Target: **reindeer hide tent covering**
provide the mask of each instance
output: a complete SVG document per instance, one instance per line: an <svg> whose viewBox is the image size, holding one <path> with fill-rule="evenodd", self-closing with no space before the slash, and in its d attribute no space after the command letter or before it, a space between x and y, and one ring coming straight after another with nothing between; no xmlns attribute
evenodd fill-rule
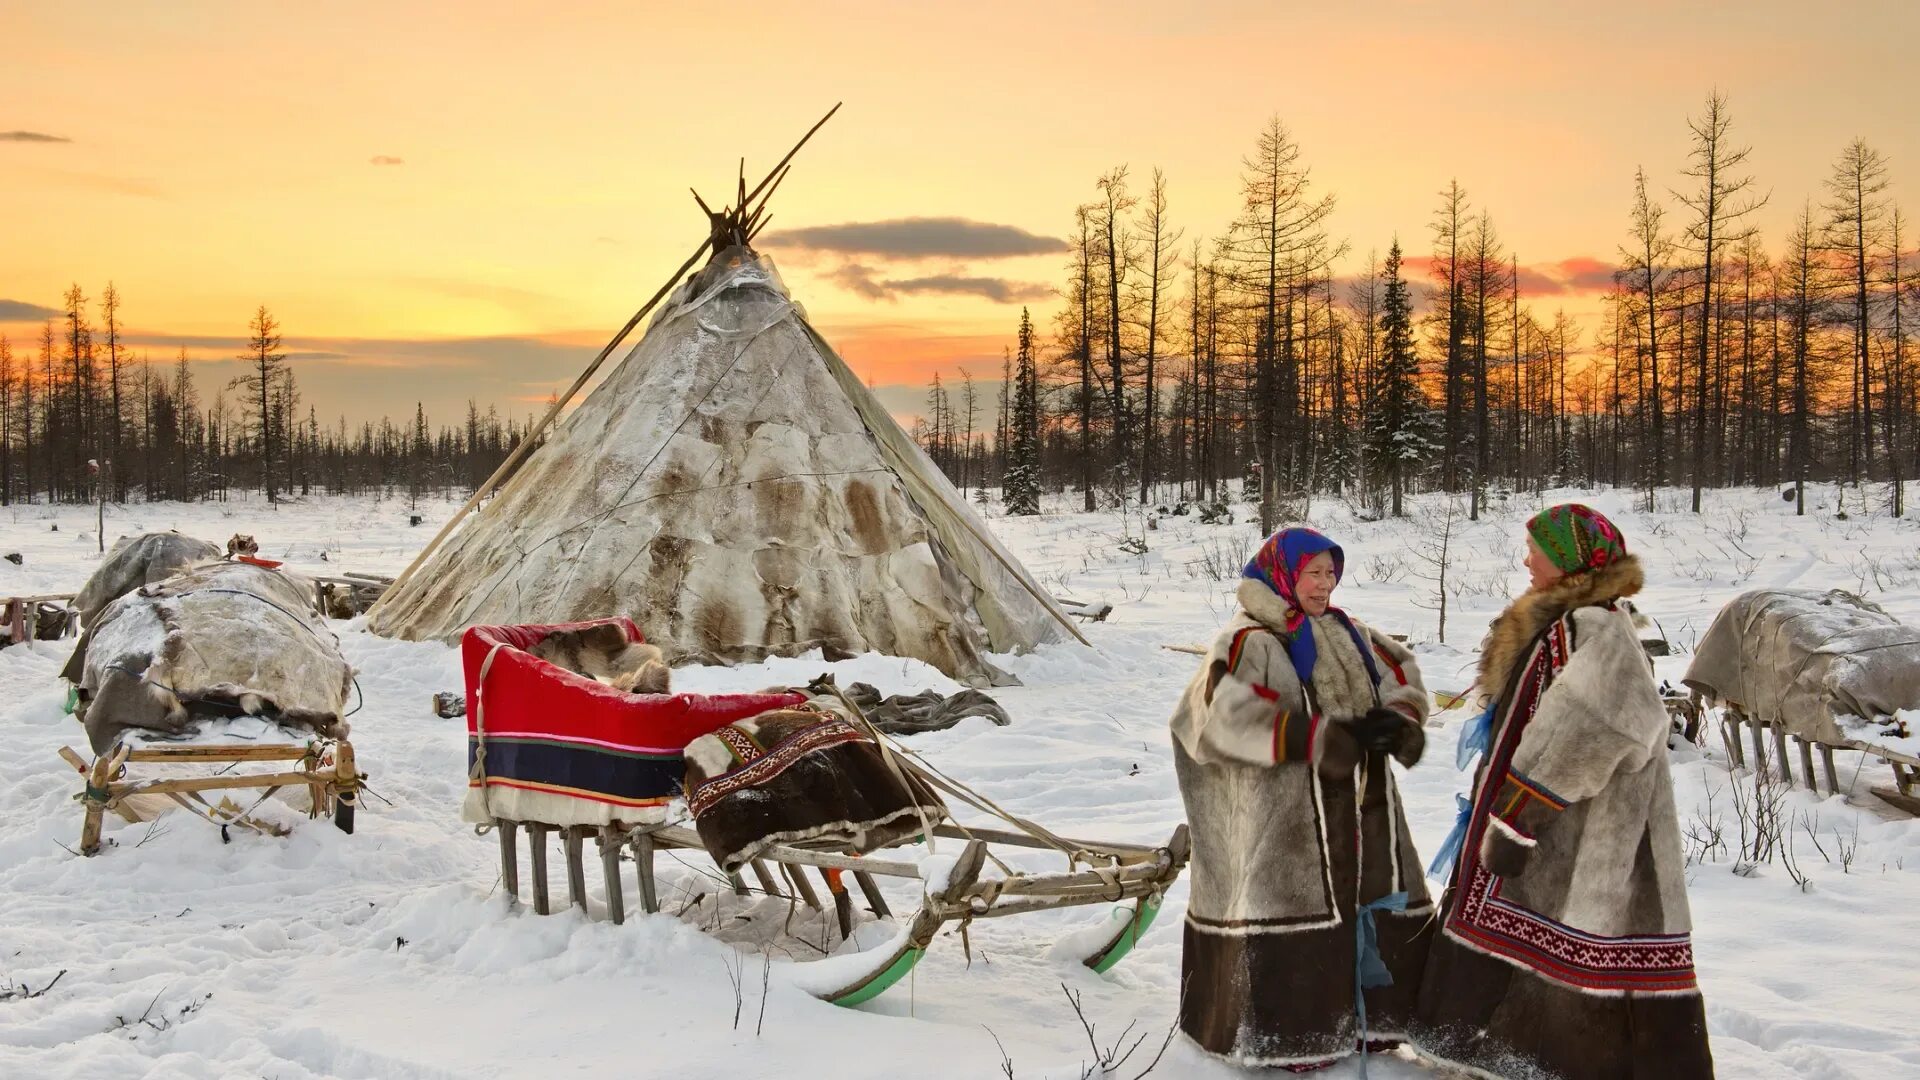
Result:
<svg viewBox="0 0 1920 1080"><path fill-rule="evenodd" d="M1021 651L1071 634L1063 614L966 506L964 500L805 319L769 261L741 245L724 249L672 295L630 353L486 504L390 594L370 620L375 633L412 639L450 639L472 624L557 623L629 615L672 662L736 663L821 649L829 658L869 651L919 658L974 686L997 680L985 653Z"/></svg>

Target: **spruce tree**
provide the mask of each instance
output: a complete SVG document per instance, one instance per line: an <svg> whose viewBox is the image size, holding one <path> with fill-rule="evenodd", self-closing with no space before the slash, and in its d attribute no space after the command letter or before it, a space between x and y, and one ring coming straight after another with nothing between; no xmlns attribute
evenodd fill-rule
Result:
<svg viewBox="0 0 1920 1080"><path fill-rule="evenodd" d="M1007 463L1004 482L1003 501L1009 514L1030 516L1039 514L1039 434L1038 381L1034 353L1034 333L1028 310L1023 308L1019 332L1011 402L1010 443L1006 456Z"/></svg>
<svg viewBox="0 0 1920 1080"><path fill-rule="evenodd" d="M1368 419L1369 458L1380 464L1391 491L1393 516L1403 516L1403 496L1408 472L1434 452L1429 411L1421 396L1412 330L1412 304L1408 285L1401 274L1402 254L1396 238L1382 271L1382 348L1379 377Z"/></svg>

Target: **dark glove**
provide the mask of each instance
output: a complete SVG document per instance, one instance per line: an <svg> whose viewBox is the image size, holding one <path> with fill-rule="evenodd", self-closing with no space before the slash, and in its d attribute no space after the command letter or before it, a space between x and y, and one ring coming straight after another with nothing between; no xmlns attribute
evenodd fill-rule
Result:
<svg viewBox="0 0 1920 1080"><path fill-rule="evenodd" d="M1321 735L1317 766L1322 776L1332 779L1343 777L1351 779L1364 753L1364 748L1355 728L1357 721L1344 719L1325 720Z"/></svg>
<svg viewBox="0 0 1920 1080"><path fill-rule="evenodd" d="M1367 751L1393 755L1403 766L1410 768L1417 764L1424 751L1424 731L1419 724L1398 710L1376 706L1356 722L1356 734Z"/></svg>
<svg viewBox="0 0 1920 1080"><path fill-rule="evenodd" d="M1516 877L1523 873L1534 848L1534 842L1521 837L1503 822L1495 819L1488 823L1480 848L1480 861L1490 871L1502 877Z"/></svg>

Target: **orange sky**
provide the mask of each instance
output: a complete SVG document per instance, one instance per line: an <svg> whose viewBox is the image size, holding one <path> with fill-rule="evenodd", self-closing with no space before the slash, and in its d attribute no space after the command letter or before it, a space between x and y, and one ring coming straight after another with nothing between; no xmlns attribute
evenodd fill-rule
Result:
<svg viewBox="0 0 1920 1080"><path fill-rule="evenodd" d="M571 376L703 235L686 186L723 197L743 153L755 176L834 101L846 101L777 196L771 233L925 216L998 226L1039 254L992 255L991 230L908 240L865 253L771 245L796 296L862 374L878 384L921 383L933 367L993 374L1024 296L1044 321L1064 257L1044 250L1112 164L1168 171L1176 220L1193 236L1215 234L1234 213L1239 161L1268 115L1280 115L1300 142L1317 181L1340 196L1332 230L1352 241L1356 266L1395 234L1422 252L1435 191L1456 175L1527 266L1574 282L1616 253L1638 163L1664 187L1679 184L1688 115L1718 85L1773 203L1760 218L1772 243L1846 140L1860 134L1889 157L1898 183L1920 157L1900 51L1920 27L1920 7L1902 2L1849 4L1817 19L1797 3L1552 5L1377 3L1366 16L1284 4L828 4L638 5L626 3L31 4L0 0L0 329L19 345L71 281L95 297L111 278L125 297L125 319L152 355L222 359L260 302L280 317L304 385L322 417L404 413L420 398L436 420L453 420L469 395L521 412ZM1584 313L1592 299L1575 288L1534 302Z"/></svg>

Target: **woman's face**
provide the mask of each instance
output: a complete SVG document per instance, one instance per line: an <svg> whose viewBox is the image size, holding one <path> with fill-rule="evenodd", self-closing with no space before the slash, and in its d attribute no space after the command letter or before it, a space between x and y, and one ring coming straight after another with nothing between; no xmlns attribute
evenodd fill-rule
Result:
<svg viewBox="0 0 1920 1080"><path fill-rule="evenodd" d="M1525 564L1530 576L1531 587L1536 590L1548 587L1566 576L1564 572L1554 564L1530 535L1527 539L1527 553Z"/></svg>
<svg viewBox="0 0 1920 1080"><path fill-rule="evenodd" d="M1308 560L1299 573L1295 586L1295 593L1302 609L1309 615L1322 615L1327 611L1331 594L1337 582L1332 552L1321 552Z"/></svg>

